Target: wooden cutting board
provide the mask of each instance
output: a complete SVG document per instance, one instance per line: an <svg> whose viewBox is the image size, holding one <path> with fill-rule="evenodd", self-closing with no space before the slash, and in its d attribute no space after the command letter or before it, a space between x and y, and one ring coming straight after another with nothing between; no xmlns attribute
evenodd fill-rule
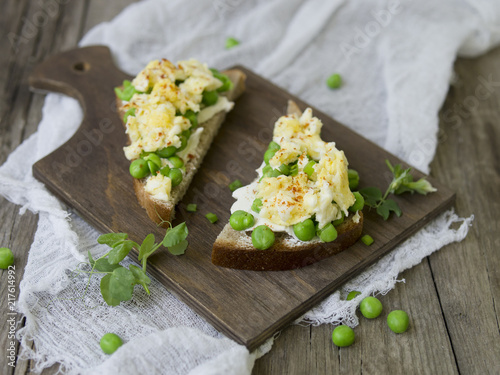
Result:
<svg viewBox="0 0 500 375"><path fill-rule="evenodd" d="M431 179L438 192L425 196L407 194L394 198L405 213L401 218L393 216L385 222L372 210L365 209L365 233L370 234L376 241L369 247L360 242L340 254L304 268L291 271L257 272L221 268L211 264L211 251L214 240L229 218L229 210L233 200L227 184L238 178L245 185L253 180L271 137L274 123L286 110L287 101L292 98L303 110L307 104L245 68L238 66L247 76L247 89L228 116L182 202L178 205L176 222L186 221L189 229L189 247L184 256L174 257L165 250L150 258L149 271L177 296L227 336L253 350L273 334L317 304L338 287L381 257L444 210L453 204L455 196L453 192ZM33 166L34 176L45 184L49 190L78 212L89 223L102 232L127 232L134 241L140 241L150 232L161 238L165 231L152 223L137 202L132 186L132 178L128 172L129 162L125 159L122 149L126 142L123 125L116 112L113 88L129 76L115 68L108 47L96 46L77 49L53 56L35 68L29 83L35 88L63 93L79 99L84 111L84 119L80 128L68 142ZM345 151L351 167L359 171L361 178L360 187L373 186L385 189L391 177L383 160L388 159L393 163L402 163L399 159L313 108L314 114L323 121L322 139L336 142L338 148ZM209 212L215 212L220 220L213 225L203 216ZM188 213L185 209L188 203L198 203L198 213ZM416 177L424 176L419 171L413 171Z"/></svg>

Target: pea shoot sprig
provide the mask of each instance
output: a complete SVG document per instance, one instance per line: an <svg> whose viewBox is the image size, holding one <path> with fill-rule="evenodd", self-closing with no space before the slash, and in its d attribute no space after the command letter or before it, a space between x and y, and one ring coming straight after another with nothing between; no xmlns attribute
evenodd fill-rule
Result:
<svg viewBox="0 0 500 375"><path fill-rule="evenodd" d="M147 261L150 256L159 249L162 245L168 249L171 254L176 255L183 255L188 245L187 237L189 232L184 222L176 226L168 228L162 241L156 244L154 234L148 234L140 245L129 239L127 233L110 233L101 235L96 242L107 245L112 249L94 261L89 250L88 254L89 262L91 269L88 273L90 278L95 274L104 274L100 284L100 290L105 302L111 306L117 306L123 301L127 301L131 299L135 285L141 285L149 295L150 293L148 286L152 282L146 273ZM142 268L132 265L127 268L119 264L129 253L134 248L139 251L138 260L142 263Z"/></svg>
<svg viewBox="0 0 500 375"><path fill-rule="evenodd" d="M392 199L388 199L389 194L394 194L398 195L406 192L415 193L426 195L437 190L424 177L415 182L411 173L412 168L405 169L399 164L393 166L388 160L384 160L394 177L383 195L382 192L378 187L367 187L359 190L365 199L365 205L376 209L376 212L386 220L389 218L391 212L394 212L398 217L402 215L402 211L398 204Z"/></svg>

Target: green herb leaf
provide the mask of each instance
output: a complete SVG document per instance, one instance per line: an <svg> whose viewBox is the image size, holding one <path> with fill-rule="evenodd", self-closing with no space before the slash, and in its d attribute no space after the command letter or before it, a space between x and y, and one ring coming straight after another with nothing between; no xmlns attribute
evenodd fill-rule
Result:
<svg viewBox="0 0 500 375"><path fill-rule="evenodd" d="M132 241L122 241L124 242L120 243L114 247L113 248L109 253L108 258L110 264L117 264L125 258L133 247L135 243Z"/></svg>
<svg viewBox="0 0 500 375"><path fill-rule="evenodd" d="M376 207L379 202L383 198L381 190L375 187L365 187L367 188L360 189L359 192L365 199L365 205L372 207Z"/></svg>
<svg viewBox="0 0 500 375"><path fill-rule="evenodd" d="M187 238L188 234L188 229L185 223L186 222L183 222L175 227L171 228L168 229L162 242L164 246L168 248L176 245Z"/></svg>
<svg viewBox="0 0 500 375"><path fill-rule="evenodd" d="M107 274L109 275L106 275L101 279L100 286L101 293L106 303L110 306L116 306L120 304L120 299L116 298L111 294L110 290L110 286L111 274Z"/></svg>
<svg viewBox="0 0 500 375"><path fill-rule="evenodd" d="M407 184L407 188L420 194L426 195L428 193L437 191L437 189L432 186L431 183L424 178L421 178L421 179L415 182L411 182Z"/></svg>
<svg viewBox="0 0 500 375"><path fill-rule="evenodd" d="M188 241L186 240L182 240L181 242L173 246L169 247L168 248L169 252L174 255L180 255L184 254L188 246Z"/></svg>
<svg viewBox="0 0 500 375"><path fill-rule="evenodd" d="M386 220L388 219L391 211L396 213L397 217L401 216L402 212L400 208L397 203L393 200L392 199L388 199L383 202L377 207L377 213L381 216Z"/></svg>
<svg viewBox="0 0 500 375"><path fill-rule="evenodd" d="M149 254L155 243L155 238L153 234L152 233L147 235L145 239L143 241L140 247L139 252L138 260L141 261L145 254Z"/></svg>
<svg viewBox="0 0 500 375"><path fill-rule="evenodd" d="M150 294L150 292L148 288L148 286L151 282L151 280L150 279L142 269L134 265L129 265L129 269L132 273L135 279L135 283L138 284L142 285L148 294Z"/></svg>
<svg viewBox="0 0 500 375"><path fill-rule="evenodd" d="M95 262L93 258L92 257L90 250L89 249L88 254L89 262L92 267L93 267Z"/></svg>
<svg viewBox="0 0 500 375"><path fill-rule="evenodd" d="M125 233L110 233L106 234L100 235L97 241L100 244L104 244L109 246L112 247L116 246L117 244L127 239L128 235Z"/></svg>
<svg viewBox="0 0 500 375"><path fill-rule="evenodd" d="M101 272L112 272L117 268L122 267L121 265L117 264L110 264L108 260L108 258L99 258L95 263L95 270Z"/></svg>
<svg viewBox="0 0 500 375"><path fill-rule="evenodd" d="M105 276L110 276L109 282L109 286L108 290L112 298L121 301L127 301L131 299L133 292L133 288L135 284L135 278L133 273L129 269L122 267L118 267L120 268L115 269L112 274Z"/></svg>

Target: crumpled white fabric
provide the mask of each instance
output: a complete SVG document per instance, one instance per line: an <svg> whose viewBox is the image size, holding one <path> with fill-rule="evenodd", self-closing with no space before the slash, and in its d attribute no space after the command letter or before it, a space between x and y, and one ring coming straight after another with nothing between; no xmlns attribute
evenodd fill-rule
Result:
<svg viewBox="0 0 500 375"><path fill-rule="evenodd" d="M82 40L81 45L104 44L110 47L119 67L134 75L150 60L165 57L173 61L193 57L219 68L243 64L308 102L427 173L437 145L438 113L446 94L456 55L477 56L500 42L500 3L495 0L388 1L384 0L262 0L258 1L220 0L209 2L190 0L148 0L130 6L112 21L96 26ZM39 130L14 151L0 170L0 193L11 201L39 214L39 223L21 285L18 308L26 317L26 326L18 332L22 342L22 356L34 358L37 371L59 362L65 372L100 374L170 373L175 374L250 374L254 360L271 349L272 339L254 353L226 338L174 297L154 279L150 298L137 289L132 301L113 308L100 304L99 279L88 282L83 276L70 273L90 250L95 256L104 250L95 244L98 233L46 191L43 185L32 177L30 165L66 141L76 130L83 116L76 100L50 93L46 98ZM357 323L355 308L364 296L387 292L394 287L398 274L448 243L463 240L474 218L462 219L449 210L305 315L300 321L312 324L345 322L354 327ZM104 332L116 332L126 343L112 356L103 355L98 343ZM344 79L344 87L334 91L326 87L325 78L338 71ZM242 44L230 50L222 48L228 36L238 38ZM362 295L351 301L344 301L349 290L360 290ZM36 353L30 349L28 342L35 341ZM451 229L452 223L460 223L458 229Z"/></svg>

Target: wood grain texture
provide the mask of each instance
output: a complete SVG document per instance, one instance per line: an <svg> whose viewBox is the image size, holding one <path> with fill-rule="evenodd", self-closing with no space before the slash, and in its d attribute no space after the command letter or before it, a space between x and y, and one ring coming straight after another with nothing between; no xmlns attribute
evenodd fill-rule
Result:
<svg viewBox="0 0 500 375"><path fill-rule="evenodd" d="M317 303L342 283L375 261L453 203L454 195L449 189L434 182L439 191L428 196L402 196L395 198L405 214L385 222L373 211L366 211L365 231L375 238L374 246L368 247L359 242L340 254L311 266L288 272L247 272L216 267L210 261L211 248L222 224L227 222L232 201L226 181L238 178L245 184L252 180L271 136L275 118L284 113L289 99L296 101L303 110L309 106L243 67L236 67L247 75L246 91L229 114L177 211L176 222L185 221L190 229L190 245L185 256L174 258L165 251L152 257L150 271L189 305L225 334L252 349L261 344L276 331ZM123 155L122 148L126 142L120 119L108 103L114 100L113 89L128 77L114 67L108 49L104 47L88 47L53 56L35 68L30 82L35 88L63 92L79 99L84 109L84 118L80 129L66 144L34 165L33 175L100 231L127 232L133 240L141 241L149 232L163 234L148 218L135 199L128 170L128 162ZM325 140L335 140L338 147L346 152L351 165L362 175L361 186L387 186L385 159L390 159L393 165L402 161L318 111L313 111L325 123L322 135ZM183 209L190 202L199 204L200 213L215 212L221 221L212 226L201 214L187 215ZM320 244L317 255L321 257L321 247L329 244ZM421 172L414 172L419 179Z"/></svg>
<svg viewBox="0 0 500 375"><path fill-rule="evenodd" d="M377 368L387 361L388 373L427 374L454 374L456 364L460 373L469 374L498 373L499 357L491 357L491 339L498 341L498 329L487 329L487 341L483 340L484 329L496 326L498 320L500 284L498 274L499 268L497 215L491 203L500 201L498 187L498 146L483 147L498 140L498 89L488 101L483 101L477 110L465 112L459 127L444 119L446 113L457 105L463 106L465 98L474 93L478 83L477 74L491 74L496 82L500 76L500 48L477 59L459 59L455 65L460 78L460 86L451 89L441 114L440 143L432 169L437 179L457 190L457 210L460 215L476 214L476 222L464 244L451 244L430 257L433 273L425 262L400 275L407 280L381 299L384 304L394 305L401 298L412 298L427 289L434 290L437 297L424 301L414 314L427 316L429 310L435 322L422 319L414 328L433 335L424 341L412 340L412 350L418 351L420 357L406 356L403 363L396 358L387 359L380 351L385 353L379 331L374 338L368 334L369 325L364 322L355 329L358 341L352 347L338 351L331 345L331 326L308 327L290 326L282 331L270 353L257 360L252 374L359 374L370 367ZM28 92L27 77L33 66L35 40L30 44L21 44L19 53L13 50L7 38L0 38L3 53L0 58L0 164L4 162L8 154L34 131L40 119L44 95L22 95L16 100L20 91ZM58 21L55 40L63 38L62 44L42 45L44 51L56 52L74 47L84 24L90 26L109 20L133 0L108 1L69 1L57 17L73 21ZM14 240L19 248L28 249L36 226L36 217L29 221L18 222L18 207L0 198L0 240L10 246ZM19 31L30 8L32 15L39 3L22 0L5 0L0 15L0 30L3 35ZM26 361L18 361L15 374L33 373ZM0 317L4 317L6 312L4 295L0 293ZM477 167L483 176L468 180L464 171L475 173ZM449 351L442 347L449 340L457 360L450 359ZM5 349L5 334L0 328L0 349ZM381 344L367 351L367 345L359 345L361 341ZM441 316L433 312L440 301L444 306ZM470 281L477 277L489 282L475 283L470 291ZM4 371L4 357L0 357L0 373L12 374ZM470 144L472 139L481 139L481 148ZM41 374L48 375L56 373L56 365ZM23 231L13 232L13 228L22 225ZM485 190L490 199L480 199ZM40 29L39 34L48 33L49 29ZM479 178L486 178L485 184L479 184ZM23 260L15 262L23 269ZM481 334L476 334L475 329L479 325ZM11 111L19 114L15 116L8 116ZM474 306L468 302L473 296ZM465 198L477 194L478 198ZM43 38L45 44L51 38ZM482 220L479 229L477 220ZM471 257L463 258L469 252ZM413 335L413 329L406 333ZM88 12L83 8L88 4ZM482 259L478 266L477 258Z"/></svg>

